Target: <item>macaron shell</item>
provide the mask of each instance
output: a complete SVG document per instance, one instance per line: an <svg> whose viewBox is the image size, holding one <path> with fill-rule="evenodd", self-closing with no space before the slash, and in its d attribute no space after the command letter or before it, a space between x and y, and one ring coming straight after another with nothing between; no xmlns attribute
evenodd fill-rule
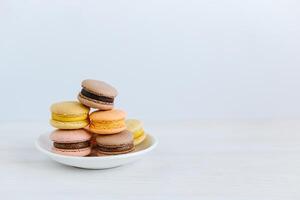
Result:
<svg viewBox="0 0 300 200"><path fill-rule="evenodd" d="M81 157L89 155L91 152L91 147L84 148L80 149L60 149L53 147L52 148L52 152L62 155L71 156L77 156Z"/></svg>
<svg viewBox="0 0 300 200"><path fill-rule="evenodd" d="M142 134L142 135L134 139L134 145L136 146L140 144L146 139L147 135L146 134Z"/></svg>
<svg viewBox="0 0 300 200"><path fill-rule="evenodd" d="M132 144L133 142L133 138L132 133L127 130L125 130L123 131L115 134L109 135L98 135L96 138L96 140L97 144L105 146L118 146L126 144Z"/></svg>
<svg viewBox="0 0 300 200"><path fill-rule="evenodd" d="M52 104L50 108L51 112L56 114L63 115L76 116L84 114L88 114L90 109L82 104L76 101L63 101L65 102L60 102Z"/></svg>
<svg viewBox="0 0 300 200"><path fill-rule="evenodd" d="M90 127L89 128L90 131L97 134L101 134L106 135L115 134L120 132L126 130L126 126L123 127L114 129L98 129Z"/></svg>
<svg viewBox="0 0 300 200"><path fill-rule="evenodd" d="M134 146L132 149L131 147L131 149L120 152L108 152L100 151L99 149L95 150L97 151L96 155L98 156L109 155L114 155L125 154L131 152L135 150Z"/></svg>
<svg viewBox="0 0 300 200"><path fill-rule="evenodd" d="M88 126L89 122L88 120L79 121L73 122L64 122L58 121L51 119L50 122L51 125L56 128L61 129L80 129L85 127Z"/></svg>
<svg viewBox="0 0 300 200"><path fill-rule="evenodd" d="M50 134L50 138L53 142L62 143L75 143L88 141L92 138L92 134L88 132L88 131L84 129L70 130L65 130L57 129Z"/></svg>
<svg viewBox="0 0 300 200"><path fill-rule="evenodd" d="M114 104L112 103L113 104L108 104L103 102L97 101L97 102L95 101L82 96L82 95L79 94L77 98L81 103L88 107L97 109L102 110L109 110L113 109Z"/></svg>
<svg viewBox="0 0 300 200"><path fill-rule="evenodd" d="M136 119L128 119L125 121L126 125L126 126L129 131L134 133L135 132L140 130L141 128L142 130L143 125L144 124L140 121Z"/></svg>
<svg viewBox="0 0 300 200"><path fill-rule="evenodd" d="M90 116L89 116L91 121L110 121L124 119L126 117L126 113L124 111L117 109L112 109L114 110L102 111L95 111L90 114Z"/></svg>
<svg viewBox="0 0 300 200"><path fill-rule="evenodd" d="M81 86L86 90L97 95L101 95L109 97L116 97L118 94L117 90L112 86L105 82L97 80L89 79L85 79L87 80L82 81Z"/></svg>

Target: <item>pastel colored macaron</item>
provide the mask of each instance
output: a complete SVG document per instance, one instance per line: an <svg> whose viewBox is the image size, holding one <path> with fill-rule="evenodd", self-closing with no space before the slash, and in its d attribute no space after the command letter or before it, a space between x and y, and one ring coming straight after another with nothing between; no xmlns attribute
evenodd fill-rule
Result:
<svg viewBox="0 0 300 200"><path fill-rule="evenodd" d="M78 102L72 101L64 101L66 102L61 102L53 104L50 109L51 111L51 118L50 123L53 127L61 129L78 129L86 127L89 123L88 117L89 109L89 108L85 106Z"/></svg>
<svg viewBox="0 0 300 200"><path fill-rule="evenodd" d="M121 132L116 134L108 135L98 135L96 139L97 145L96 149L98 153L98 155L104 154L105 155L113 155L122 154L130 152L134 150L133 136L132 135L129 131L125 130Z"/></svg>
<svg viewBox="0 0 300 200"><path fill-rule="evenodd" d="M137 145L141 143L145 140L146 136L145 132L144 131L142 122L136 119L129 119L125 121L127 129L128 130L133 134L134 140L134 145Z"/></svg>
<svg viewBox="0 0 300 200"><path fill-rule="evenodd" d="M78 100L83 104L89 107L101 110L108 110L113 109L114 104L114 100L118 93L116 89L110 85L102 81L101 81L89 79L85 80L81 83L82 89L80 93L78 95Z"/></svg>
<svg viewBox="0 0 300 200"><path fill-rule="evenodd" d="M89 119L90 117L90 121L89 130L94 133L101 134L114 134L122 131L126 129L125 120L126 114L124 111L116 109L112 109L114 110L102 111L96 111L90 114Z"/></svg>
<svg viewBox="0 0 300 200"><path fill-rule="evenodd" d="M50 138L53 142L52 152L63 155L72 156L86 156L90 154L91 152L91 146L90 144L91 134L87 131L83 129L69 130L63 130L57 129L51 133Z"/></svg>

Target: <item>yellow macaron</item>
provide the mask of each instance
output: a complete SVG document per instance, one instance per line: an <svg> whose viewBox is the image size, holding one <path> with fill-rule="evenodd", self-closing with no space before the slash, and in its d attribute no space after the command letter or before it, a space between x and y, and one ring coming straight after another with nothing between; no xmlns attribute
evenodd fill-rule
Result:
<svg viewBox="0 0 300 200"><path fill-rule="evenodd" d="M141 143L145 140L146 136L145 131L144 131L142 122L136 119L129 119L125 121L127 129L128 130L133 134L134 140L134 145L137 145Z"/></svg>
<svg viewBox="0 0 300 200"><path fill-rule="evenodd" d="M53 127L61 129L78 129L86 127L89 123L88 117L89 111L90 109L87 107L78 102L74 101L66 101L62 102L59 102L52 105L50 109L51 111L51 118L50 123Z"/></svg>

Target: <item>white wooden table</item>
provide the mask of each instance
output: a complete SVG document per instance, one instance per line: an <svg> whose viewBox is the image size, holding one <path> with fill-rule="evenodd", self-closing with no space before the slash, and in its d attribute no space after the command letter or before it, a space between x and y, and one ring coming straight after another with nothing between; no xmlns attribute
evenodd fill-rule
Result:
<svg viewBox="0 0 300 200"><path fill-rule="evenodd" d="M64 166L49 159L35 149L34 142L38 135L52 129L47 124L33 123L0 123L0 132L1 136L0 145L0 191L1 199L49 199L53 200L62 199L132 199L136 200L147 199L204 199L253 200L264 199L277 200L300 199L300 120L278 121L203 121L158 123L145 121L147 130L158 138L159 144L156 150L139 162L122 167L106 170L86 170Z"/></svg>

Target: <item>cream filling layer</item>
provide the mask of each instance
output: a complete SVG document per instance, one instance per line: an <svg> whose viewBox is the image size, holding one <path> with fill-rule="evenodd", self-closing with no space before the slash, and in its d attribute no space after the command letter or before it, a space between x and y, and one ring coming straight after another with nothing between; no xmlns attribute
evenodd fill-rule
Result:
<svg viewBox="0 0 300 200"><path fill-rule="evenodd" d="M57 121L68 122L73 122L86 120L88 118L88 114L72 115L64 115L60 114L52 113L52 119Z"/></svg>
<svg viewBox="0 0 300 200"><path fill-rule="evenodd" d="M112 129L121 128L125 126L125 122L124 119L120 119L122 120L107 121L101 120L103 121L91 121L90 126L90 128L95 129L105 130Z"/></svg>
<svg viewBox="0 0 300 200"><path fill-rule="evenodd" d="M134 132L133 133L134 139L138 138L139 137L144 134L144 132L143 128L140 128L140 129Z"/></svg>

